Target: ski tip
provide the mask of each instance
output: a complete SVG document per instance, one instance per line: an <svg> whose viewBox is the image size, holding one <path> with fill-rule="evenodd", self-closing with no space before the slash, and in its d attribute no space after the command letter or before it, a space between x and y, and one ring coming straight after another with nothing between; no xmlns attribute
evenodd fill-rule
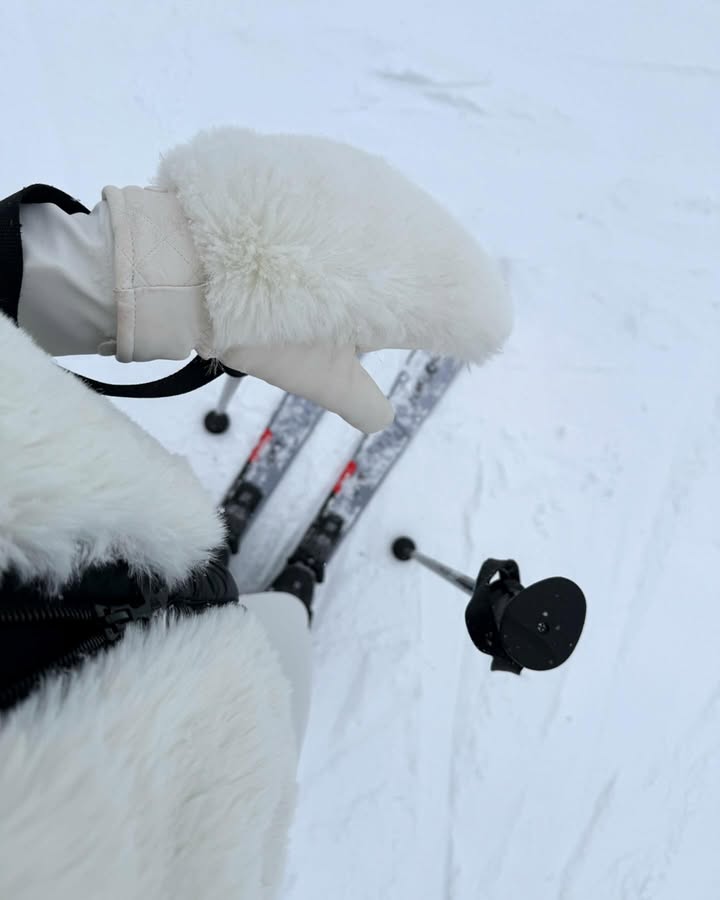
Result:
<svg viewBox="0 0 720 900"><path fill-rule="evenodd" d="M205 417L204 421L205 429L212 434L220 434L226 432L230 425L230 417L225 413L218 413L214 411L209 411Z"/></svg>
<svg viewBox="0 0 720 900"><path fill-rule="evenodd" d="M392 543L392 552L396 559L403 561L407 561L412 558L416 550L416 545L412 539L406 536L400 536Z"/></svg>

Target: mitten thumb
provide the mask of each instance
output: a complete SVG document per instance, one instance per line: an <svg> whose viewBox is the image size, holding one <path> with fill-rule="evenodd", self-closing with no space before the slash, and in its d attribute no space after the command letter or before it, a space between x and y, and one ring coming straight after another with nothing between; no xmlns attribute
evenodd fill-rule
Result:
<svg viewBox="0 0 720 900"><path fill-rule="evenodd" d="M394 415L391 404L358 360L354 347L347 345L310 344L306 345L287 345L271 347L237 347L224 353L221 361L230 368L251 374L287 391L307 398L340 416L357 429L367 433L382 430L392 422Z"/></svg>

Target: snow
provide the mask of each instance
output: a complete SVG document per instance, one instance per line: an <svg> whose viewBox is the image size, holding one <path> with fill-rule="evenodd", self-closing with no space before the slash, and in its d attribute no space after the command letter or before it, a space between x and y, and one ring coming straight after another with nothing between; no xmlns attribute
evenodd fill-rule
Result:
<svg viewBox="0 0 720 900"><path fill-rule="evenodd" d="M517 327L504 355L481 370L464 372L340 552L316 604L314 706L300 773L301 790L285 898L500 900L713 899L720 896L717 813L720 796L719 558L720 446L720 6L712 0L589 0L397 2L153 2L4 3L1 104L7 122L0 150L1 197L34 180L54 183L93 205L104 184L146 183L161 151L202 126L231 122L266 130L319 133L381 153L448 206L502 263L517 303ZM515 556L527 582L558 573L578 580L588 596L589 618L579 650L565 667L550 673L494 674L463 633L464 596L415 564L395 563L388 545L400 533L411 533L422 550L472 574L485 556ZM263 427L279 392L257 382L245 385L233 404L234 431L212 438L199 425L218 387L181 399L118 403L174 451L186 454L215 497L220 495ZM328 415L244 546L247 588L263 586L338 473L357 439L349 427ZM133 381L173 368L163 364L141 367L87 359L72 363L98 375ZM372 361L387 386L402 356L388 351Z"/></svg>

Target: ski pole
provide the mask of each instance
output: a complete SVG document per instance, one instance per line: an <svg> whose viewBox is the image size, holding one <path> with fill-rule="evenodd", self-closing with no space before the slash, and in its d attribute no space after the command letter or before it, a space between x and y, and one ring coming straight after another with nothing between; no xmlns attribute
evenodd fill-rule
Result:
<svg viewBox="0 0 720 900"><path fill-rule="evenodd" d="M522 586L518 564L513 560L487 559L475 580L418 551L410 537L399 537L392 544L393 555L400 561L415 560L472 596L465 613L467 630L476 648L493 657L492 671L509 671L519 674L525 668L542 671L555 668L564 663L573 652L582 633L586 615L586 599L578 585L563 577L546 578L527 587Z"/></svg>
<svg viewBox="0 0 720 900"><path fill-rule="evenodd" d="M227 370L227 377L223 386L219 400L215 408L207 413L204 420L205 427L207 431L213 434L218 434L223 433L228 430L230 423L230 418L227 412L228 407L236 392L243 376L243 373L231 373Z"/></svg>
<svg viewBox="0 0 720 900"><path fill-rule="evenodd" d="M405 561L413 559L419 562L424 566L472 596L475 589L475 581L471 578L418 551L414 542L409 537L401 537L396 539L392 546L393 553L398 560Z"/></svg>

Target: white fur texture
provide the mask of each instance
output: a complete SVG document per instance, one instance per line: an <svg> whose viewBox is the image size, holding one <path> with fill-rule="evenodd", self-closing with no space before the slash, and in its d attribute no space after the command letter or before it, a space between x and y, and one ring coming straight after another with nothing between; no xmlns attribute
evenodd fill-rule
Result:
<svg viewBox="0 0 720 900"><path fill-rule="evenodd" d="M443 208L381 159L352 147L323 138L289 135L263 135L244 129L227 127L204 132L164 155L155 184L178 193L208 278L207 303L214 330L214 352L219 357L231 346L328 342L353 345L363 350L388 347L429 349L480 362L497 350L511 329L511 308L505 287L479 245Z"/></svg>
<svg viewBox="0 0 720 900"><path fill-rule="evenodd" d="M13 566L23 579L40 578L57 587L89 563L124 559L137 571L153 570L172 584L185 579L190 568L207 562L208 552L222 541L222 528L211 501L183 459L170 454L108 402L63 371L4 316L0 315L0 573Z"/></svg>
<svg viewBox="0 0 720 900"><path fill-rule="evenodd" d="M120 646L86 663L81 671L51 681L1 722L0 740L0 897L14 900L227 900L268 900L277 896L281 881L287 834L294 806L296 753L289 706L289 689L260 624L239 605L168 623L158 620L148 629L130 628Z"/></svg>

